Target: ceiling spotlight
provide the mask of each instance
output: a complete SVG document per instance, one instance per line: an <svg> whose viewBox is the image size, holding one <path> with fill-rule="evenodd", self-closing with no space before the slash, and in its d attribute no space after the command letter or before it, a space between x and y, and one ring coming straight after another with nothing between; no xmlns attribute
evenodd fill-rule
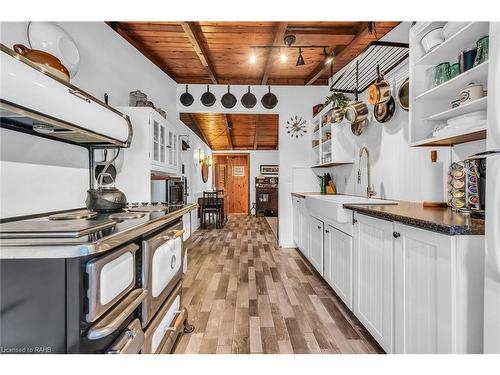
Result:
<svg viewBox="0 0 500 375"><path fill-rule="evenodd" d="M302 56L302 50L303 49L299 48L299 54L296 64L296 66L301 66L305 65L305 62Z"/></svg>
<svg viewBox="0 0 500 375"><path fill-rule="evenodd" d="M280 61L281 63L285 63L287 60L287 56L285 52L281 51L280 52Z"/></svg>
<svg viewBox="0 0 500 375"><path fill-rule="evenodd" d="M251 64L255 64L257 59L255 52L255 50L252 50L252 52L250 56L250 62Z"/></svg>
<svg viewBox="0 0 500 375"><path fill-rule="evenodd" d="M326 65L330 64L333 60L334 56L333 57L333 52L330 54L327 53L326 49L325 47L323 53L325 58L324 63Z"/></svg>
<svg viewBox="0 0 500 375"><path fill-rule="evenodd" d="M293 45L295 43L296 39L295 35L291 34L287 34L286 36L285 34L284 41L285 45L287 45L289 47Z"/></svg>

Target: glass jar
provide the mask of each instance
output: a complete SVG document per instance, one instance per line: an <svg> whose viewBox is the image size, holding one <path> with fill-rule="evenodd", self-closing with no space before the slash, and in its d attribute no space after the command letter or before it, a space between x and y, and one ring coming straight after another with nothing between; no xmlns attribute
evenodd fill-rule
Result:
<svg viewBox="0 0 500 375"><path fill-rule="evenodd" d="M460 66L458 62L453 64L450 67L450 79L452 79L459 75L460 73Z"/></svg>
<svg viewBox="0 0 500 375"><path fill-rule="evenodd" d="M449 62L445 62L436 66L435 76L434 80L435 86L441 85L443 83L449 80L450 78L450 66Z"/></svg>

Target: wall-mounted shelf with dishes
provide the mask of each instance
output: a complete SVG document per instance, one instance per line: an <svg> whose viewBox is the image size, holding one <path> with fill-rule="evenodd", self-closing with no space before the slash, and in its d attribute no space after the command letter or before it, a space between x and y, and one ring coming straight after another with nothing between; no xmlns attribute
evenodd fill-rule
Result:
<svg viewBox="0 0 500 375"><path fill-rule="evenodd" d="M333 105L331 102L323 108L312 120L313 127L312 140L312 155L311 160L312 164L312 168L327 168L342 165L354 163L354 150L352 146L352 142L346 140L342 128L348 125L346 121L339 123L333 123L330 116Z"/></svg>
<svg viewBox="0 0 500 375"><path fill-rule="evenodd" d="M486 138L484 115L487 109L487 91L488 71L487 50L489 27L489 22L427 22L415 24L410 32L410 139L412 146L449 146ZM478 116L466 116L475 114Z"/></svg>

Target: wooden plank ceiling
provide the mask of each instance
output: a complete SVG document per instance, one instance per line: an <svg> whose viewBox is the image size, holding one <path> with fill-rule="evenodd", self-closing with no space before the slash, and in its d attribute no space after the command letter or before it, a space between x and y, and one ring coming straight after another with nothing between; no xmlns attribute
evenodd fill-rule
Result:
<svg viewBox="0 0 500 375"><path fill-rule="evenodd" d="M355 57L371 42L379 39L400 23L398 22L373 22L369 28L369 22L108 22L108 24L177 82L181 83L258 84L287 85L325 85L332 74L339 70ZM293 34L296 38L295 46L305 45L316 46L304 48L302 54L306 65L296 67L298 48L286 48L283 39L286 34ZM325 59L322 46L326 46L327 52L336 55L333 63L325 65ZM252 48L256 46L271 46L280 47L287 56L287 62L280 62L280 48ZM250 62L250 56L254 52L256 56L255 64Z"/></svg>
<svg viewBox="0 0 500 375"><path fill-rule="evenodd" d="M278 115L240 114L206 113L180 113L180 119L206 142L212 150L274 150L278 149Z"/></svg>

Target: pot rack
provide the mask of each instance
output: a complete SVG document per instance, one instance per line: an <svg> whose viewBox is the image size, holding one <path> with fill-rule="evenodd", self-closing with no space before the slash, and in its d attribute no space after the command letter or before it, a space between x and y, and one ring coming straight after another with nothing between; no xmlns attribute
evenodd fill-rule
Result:
<svg viewBox="0 0 500 375"><path fill-rule="evenodd" d="M374 41L369 44L362 52L345 67L339 77L331 84L330 91L334 92L354 94L360 93L366 90L370 85L376 81L378 76L376 66L378 65L382 74L387 74L406 60L409 56L409 44L405 43L394 42Z"/></svg>

